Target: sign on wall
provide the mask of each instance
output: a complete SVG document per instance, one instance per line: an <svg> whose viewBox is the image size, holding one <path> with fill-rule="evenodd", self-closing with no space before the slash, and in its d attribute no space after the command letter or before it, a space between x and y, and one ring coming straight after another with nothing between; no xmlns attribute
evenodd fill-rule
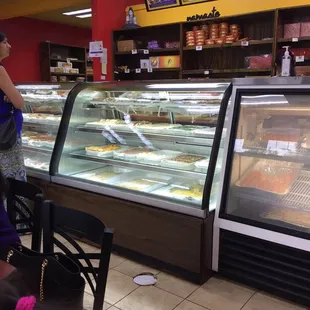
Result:
<svg viewBox="0 0 310 310"><path fill-rule="evenodd" d="M176 7L181 5L180 0L145 0L147 11L151 11L163 9L169 8Z"/></svg>
<svg viewBox="0 0 310 310"><path fill-rule="evenodd" d="M181 5L186 5L195 4L207 2L215 1L217 0L181 0Z"/></svg>

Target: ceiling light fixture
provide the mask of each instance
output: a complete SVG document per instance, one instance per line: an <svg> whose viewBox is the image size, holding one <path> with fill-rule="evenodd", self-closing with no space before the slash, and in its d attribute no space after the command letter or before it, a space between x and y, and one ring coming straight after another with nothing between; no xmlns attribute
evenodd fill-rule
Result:
<svg viewBox="0 0 310 310"><path fill-rule="evenodd" d="M86 9L85 9L73 11L62 13L64 15L68 15L68 16L81 14L85 13L89 13L92 12L92 9L90 8Z"/></svg>
<svg viewBox="0 0 310 310"><path fill-rule="evenodd" d="M91 13L89 14L78 15L75 17L80 18L88 18L92 17L92 14Z"/></svg>

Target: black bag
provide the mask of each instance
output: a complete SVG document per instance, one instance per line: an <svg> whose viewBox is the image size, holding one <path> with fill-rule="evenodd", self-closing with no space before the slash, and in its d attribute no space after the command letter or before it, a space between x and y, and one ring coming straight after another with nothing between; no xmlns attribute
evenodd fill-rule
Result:
<svg viewBox="0 0 310 310"><path fill-rule="evenodd" d="M18 269L5 280L18 289L19 295L23 296L32 295L36 296L38 301L48 303L48 305L53 305L55 309L69 309L82 310L85 285L85 280L81 275L79 266L69 257L62 253L44 254L38 253L20 245L11 246L7 249L1 249L0 258L6 261Z"/></svg>
<svg viewBox="0 0 310 310"><path fill-rule="evenodd" d="M14 115L14 109L12 105L12 109L10 113L10 114L4 116L0 116L0 119L7 118L8 116L8 120L3 123L0 124L0 151L3 151L8 150L14 147L17 141L17 132L15 120Z"/></svg>

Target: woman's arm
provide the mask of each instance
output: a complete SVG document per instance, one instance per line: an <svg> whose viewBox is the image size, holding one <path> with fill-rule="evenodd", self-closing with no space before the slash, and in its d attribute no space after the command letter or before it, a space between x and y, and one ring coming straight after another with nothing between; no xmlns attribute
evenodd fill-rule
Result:
<svg viewBox="0 0 310 310"><path fill-rule="evenodd" d="M12 82L7 72L3 66L0 66L0 87L6 95L10 100L13 105L16 109L23 109L24 107L24 101L20 93L16 88Z"/></svg>

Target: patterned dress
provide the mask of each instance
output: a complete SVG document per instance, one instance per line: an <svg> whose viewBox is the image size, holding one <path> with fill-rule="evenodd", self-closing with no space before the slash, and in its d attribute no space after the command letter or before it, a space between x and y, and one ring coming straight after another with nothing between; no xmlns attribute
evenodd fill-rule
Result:
<svg viewBox="0 0 310 310"><path fill-rule="evenodd" d="M17 142L13 148L4 151L0 151L0 169L2 173L6 178L10 177L21 181L26 181L26 172L24 164L24 160L22 146L21 134L22 130L23 120L22 111L17 109L14 110L14 115L18 137ZM1 116L9 115L12 108L12 106L8 101L6 96L4 92L0 88L0 123L3 123L9 119Z"/></svg>

